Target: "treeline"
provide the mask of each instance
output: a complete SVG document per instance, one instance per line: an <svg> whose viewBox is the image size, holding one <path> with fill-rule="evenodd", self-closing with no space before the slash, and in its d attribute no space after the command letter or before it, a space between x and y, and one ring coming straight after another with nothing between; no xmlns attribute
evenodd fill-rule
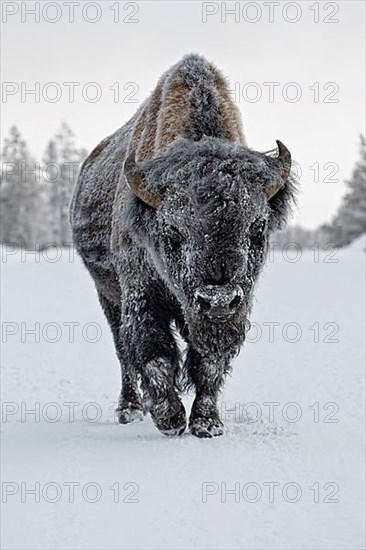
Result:
<svg viewBox="0 0 366 550"><path fill-rule="evenodd" d="M273 240L279 243L280 248L292 242L300 245L303 249L313 247L317 244L322 247L332 244L340 248L346 246L362 235L366 233L366 146L365 137L361 135L359 142L359 156L356 162L350 179L346 181L347 190L336 213L329 224L324 224L313 230L309 230L305 229L300 226L289 226L283 231L278 232L273 236Z"/></svg>
<svg viewBox="0 0 366 550"><path fill-rule="evenodd" d="M1 219L1 242L15 244L28 249L39 249L52 243L56 245L67 246L72 243L68 211L71 194L76 181L80 164L87 155L86 149L76 147L74 135L67 124L62 124L54 138L49 141L41 161L36 161L31 154L17 127L13 126L10 130L9 137L5 138L1 156L1 193L0 197Z"/></svg>
<svg viewBox="0 0 366 550"><path fill-rule="evenodd" d="M49 141L41 161L35 161L16 126L12 127L2 149L0 177L1 243L12 243L28 249L40 249L53 243L58 246L69 246L72 241L69 220L69 203L80 165L87 154L86 150L76 146L74 134L65 122L52 140ZM330 223L311 231L298 226L288 226L285 230L275 234L272 239L281 246L295 242L303 248L310 248L317 242L321 247L331 243L339 247L347 245L366 231L366 153L365 138L361 135L359 156L350 179L346 181L347 191L338 210Z"/></svg>

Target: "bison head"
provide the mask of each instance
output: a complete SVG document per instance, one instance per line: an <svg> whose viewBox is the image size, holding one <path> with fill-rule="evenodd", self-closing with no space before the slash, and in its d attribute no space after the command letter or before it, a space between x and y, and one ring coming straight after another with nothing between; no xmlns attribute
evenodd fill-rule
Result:
<svg viewBox="0 0 366 550"><path fill-rule="evenodd" d="M238 349L243 341L255 282L264 260L270 232L282 224L295 191L290 177L291 157L286 147L278 141L278 153L274 156L256 152L242 145L215 138L206 138L198 142L180 139L173 143L164 156L136 164L134 153L129 154L124 166L124 176L134 196L133 232L140 246L146 249L148 258L179 304L186 324L185 330L192 345L203 354L216 349Z"/></svg>

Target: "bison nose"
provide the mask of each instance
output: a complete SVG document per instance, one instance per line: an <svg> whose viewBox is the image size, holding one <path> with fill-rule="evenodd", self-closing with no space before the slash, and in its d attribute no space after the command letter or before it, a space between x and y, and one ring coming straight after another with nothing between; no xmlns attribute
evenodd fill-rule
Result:
<svg viewBox="0 0 366 550"><path fill-rule="evenodd" d="M227 317L236 313L241 306L243 301L243 290L237 285L227 285L225 286L211 285L196 291L195 296L195 303L199 312L211 318Z"/></svg>

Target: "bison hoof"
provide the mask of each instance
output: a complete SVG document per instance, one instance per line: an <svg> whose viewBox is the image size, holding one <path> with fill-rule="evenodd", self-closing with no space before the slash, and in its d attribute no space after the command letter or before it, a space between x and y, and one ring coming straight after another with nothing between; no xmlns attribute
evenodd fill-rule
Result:
<svg viewBox="0 0 366 550"><path fill-rule="evenodd" d="M144 417L143 410L134 404L128 403L125 405L120 405L116 410L118 421L121 424L127 424L133 422L142 421Z"/></svg>
<svg viewBox="0 0 366 550"><path fill-rule="evenodd" d="M190 430L191 434L197 437L202 438L211 438L217 436L221 436L224 432L223 428L223 424L218 417L196 417L190 421Z"/></svg>
<svg viewBox="0 0 366 550"><path fill-rule="evenodd" d="M154 423L160 432L167 436L179 436L183 434L186 428L186 415L184 407L180 400L177 397L173 404L168 398L156 404L153 404L150 411Z"/></svg>

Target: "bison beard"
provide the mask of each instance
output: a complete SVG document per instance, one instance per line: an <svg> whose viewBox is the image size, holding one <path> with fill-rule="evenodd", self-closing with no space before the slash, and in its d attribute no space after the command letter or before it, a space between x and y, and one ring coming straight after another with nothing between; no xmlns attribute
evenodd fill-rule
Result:
<svg viewBox="0 0 366 550"><path fill-rule="evenodd" d="M169 70L160 80L155 90L130 121L96 147L83 164L71 204L71 221L75 244L95 283L101 305L111 328L122 373L122 386L117 412L121 424L141 419L148 410L157 428L166 435L181 435L186 427L186 415L179 394L192 386L196 393L189 420L191 433L199 437L210 437L223 434L223 425L218 415L217 399L232 360L244 342L255 284L265 259L270 233L285 223L295 191L293 179L290 173L291 155L280 141L277 155L256 152L246 146L237 109L230 99L226 82L216 68L199 56L189 55ZM175 336L176 329L188 345L183 360Z"/></svg>

